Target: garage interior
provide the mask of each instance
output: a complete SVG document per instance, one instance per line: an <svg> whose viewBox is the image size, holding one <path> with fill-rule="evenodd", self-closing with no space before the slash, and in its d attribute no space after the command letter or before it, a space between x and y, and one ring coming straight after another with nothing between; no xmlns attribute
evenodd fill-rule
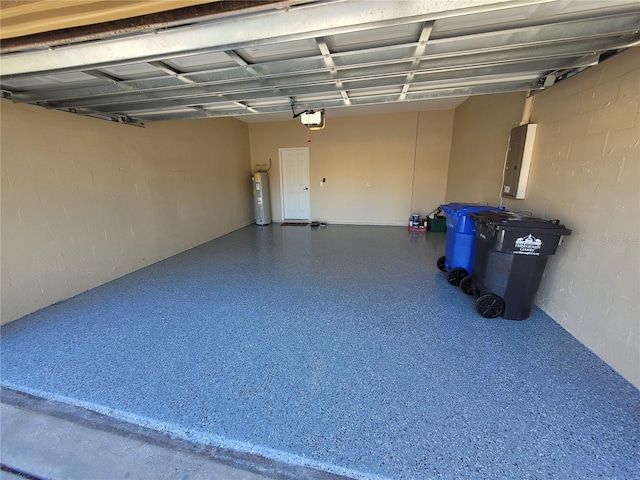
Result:
<svg viewBox="0 0 640 480"><path fill-rule="evenodd" d="M640 10L635 1L455 1L443 2L195 2L2 2L1 99L2 387L105 413L191 440L353 478L493 477L569 473L633 477L640 402L639 250L640 214L640 57L638 53ZM547 265L532 317L522 322L482 319L434 266L444 247L444 233L407 233L410 213L430 214L441 203L484 202L560 221L573 230ZM327 228L284 227L280 157L289 148L308 152L309 220L326 222ZM525 199L501 197L505 157L511 129L527 122L538 126ZM273 224L254 226L251 173L269 169ZM310 131L295 114L305 111L324 111L324 128ZM218 352L215 377L195 352ZM527 441L540 448L540 455L515 447ZM188 396L199 377L202 397ZM246 421L254 406L260 414L254 424Z"/></svg>

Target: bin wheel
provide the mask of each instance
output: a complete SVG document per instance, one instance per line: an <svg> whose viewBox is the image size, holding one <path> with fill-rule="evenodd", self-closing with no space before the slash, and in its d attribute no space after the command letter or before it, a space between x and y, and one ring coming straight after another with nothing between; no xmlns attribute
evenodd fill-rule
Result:
<svg viewBox="0 0 640 480"><path fill-rule="evenodd" d="M475 304L476 310L479 314L486 318L495 318L501 316L504 312L505 308L505 304L503 300L496 295L492 294L484 294L477 299Z"/></svg>
<svg viewBox="0 0 640 480"><path fill-rule="evenodd" d="M463 292L467 295L474 295L475 293L473 286L471 282L471 276L467 276L463 278L462 278L460 282L460 287Z"/></svg>
<svg viewBox="0 0 640 480"><path fill-rule="evenodd" d="M442 271L444 272L446 271L445 264L445 256L442 256L438 258L437 263L437 268Z"/></svg>
<svg viewBox="0 0 640 480"><path fill-rule="evenodd" d="M447 279L449 283L454 286L459 286L462 279L469 275L467 271L463 268L456 267L452 269L448 272Z"/></svg>

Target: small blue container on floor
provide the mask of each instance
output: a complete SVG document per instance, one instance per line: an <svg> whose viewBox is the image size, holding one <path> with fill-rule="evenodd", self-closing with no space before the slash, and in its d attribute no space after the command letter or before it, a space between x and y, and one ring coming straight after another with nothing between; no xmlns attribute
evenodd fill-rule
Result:
<svg viewBox="0 0 640 480"><path fill-rule="evenodd" d="M445 255L439 258L437 262L438 269L447 272L447 280L451 285L458 286L463 279L471 274L474 263L476 227L470 214L485 211L505 211L506 207L494 207L487 204L469 203L459 203L455 202L440 206L446 215L446 245Z"/></svg>

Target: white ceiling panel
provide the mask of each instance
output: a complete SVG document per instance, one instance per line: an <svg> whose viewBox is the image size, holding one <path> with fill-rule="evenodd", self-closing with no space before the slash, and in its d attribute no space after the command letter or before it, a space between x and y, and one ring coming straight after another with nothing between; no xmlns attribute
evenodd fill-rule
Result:
<svg viewBox="0 0 640 480"><path fill-rule="evenodd" d="M168 60L167 63L185 72L192 72L218 68L231 67L237 65L229 56L223 52L213 52L211 53L172 58L169 62Z"/></svg>
<svg viewBox="0 0 640 480"><path fill-rule="evenodd" d="M305 39L301 40L262 45L241 49L237 49L236 53L240 55L244 60L250 63L267 62L271 61L292 59L300 57L304 57L316 55L319 53L317 45L314 39Z"/></svg>
<svg viewBox="0 0 640 480"><path fill-rule="evenodd" d="M59 86L72 85L76 86L81 85L99 85L104 84L106 80L102 80L94 76L80 72L51 75L46 75L34 77L20 77L11 79L6 82L7 86L17 91L28 90L45 90Z"/></svg>
<svg viewBox="0 0 640 480"><path fill-rule="evenodd" d="M335 35L329 38L327 42L333 52L343 52L365 48L382 47L390 45L413 43L418 41L422 28L422 23L410 23L410 24L379 28L372 30L360 31Z"/></svg>
<svg viewBox="0 0 640 480"><path fill-rule="evenodd" d="M100 69L99 70L120 79L127 80L156 77L164 75L162 71L147 63L136 63L132 64L117 65Z"/></svg>

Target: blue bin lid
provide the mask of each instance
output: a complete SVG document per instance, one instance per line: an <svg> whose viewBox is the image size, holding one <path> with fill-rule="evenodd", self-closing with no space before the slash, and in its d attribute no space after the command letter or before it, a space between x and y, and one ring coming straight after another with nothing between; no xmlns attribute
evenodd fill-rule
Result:
<svg viewBox="0 0 640 480"><path fill-rule="evenodd" d="M496 207L481 203L464 203L452 202L454 203L444 204L439 207L448 215L466 216L472 213L477 212L493 210L496 211L504 211L507 209L504 207Z"/></svg>

